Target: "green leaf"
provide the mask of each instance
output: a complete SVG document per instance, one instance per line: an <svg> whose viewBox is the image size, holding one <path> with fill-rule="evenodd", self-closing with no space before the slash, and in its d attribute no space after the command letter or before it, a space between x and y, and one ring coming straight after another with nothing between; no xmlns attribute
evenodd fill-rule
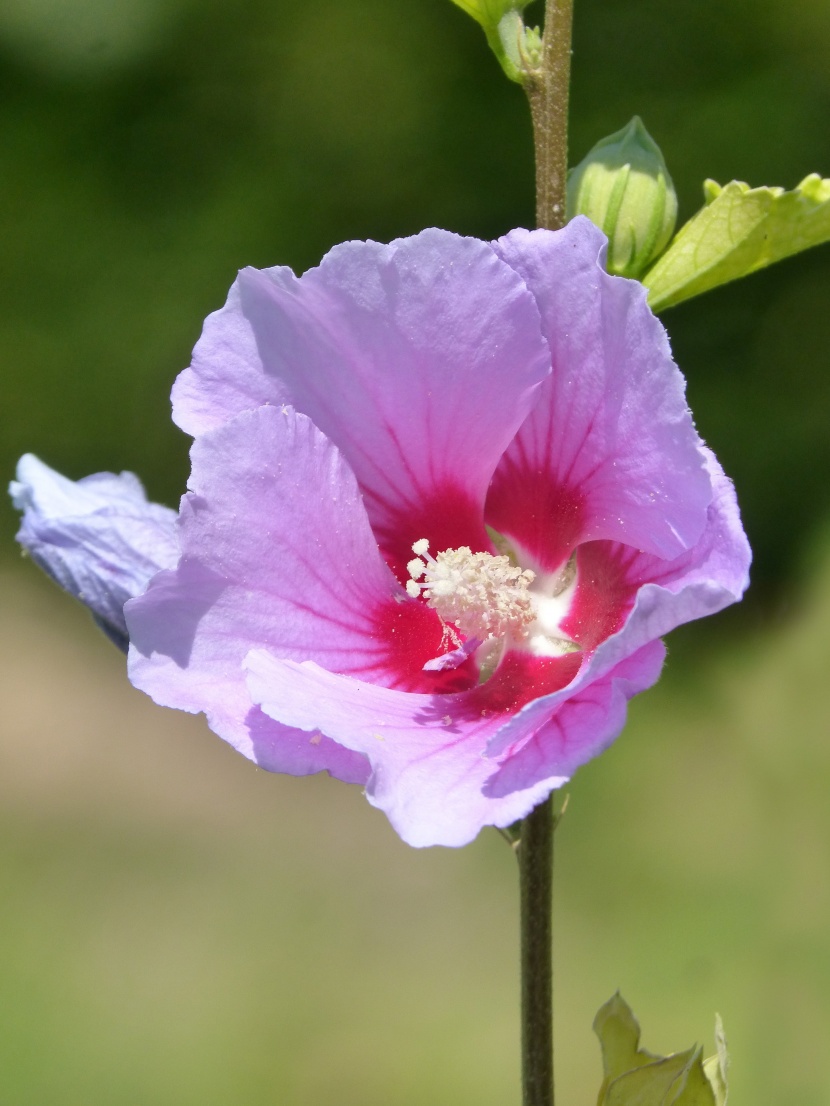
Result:
<svg viewBox="0 0 830 1106"><path fill-rule="evenodd" d="M541 46L538 30L525 27L521 13L533 0L453 0L453 2L483 26L489 44L509 78L519 83L523 82L528 71L538 64Z"/></svg>
<svg viewBox="0 0 830 1106"><path fill-rule="evenodd" d="M650 1053L640 1048L640 1028L630 1008L617 992L599 1011L594 1021L594 1028L602 1048L604 1079L599 1093L598 1106L726 1106L726 1071L728 1064L725 1040L720 1019L716 1020L717 1055L704 1063L701 1049L697 1047L664 1057Z"/></svg>
<svg viewBox="0 0 830 1106"><path fill-rule="evenodd" d="M452 0L455 4L480 23L486 30L490 27L496 28L504 15L511 10L522 11L532 0Z"/></svg>
<svg viewBox="0 0 830 1106"><path fill-rule="evenodd" d="M653 310L658 311L727 282L737 279L793 254L830 240L830 180L811 173L792 192L776 187L751 188L744 182L734 181L723 187L710 180L703 185L707 204L677 233L665 252L642 279L649 293L649 302Z"/></svg>
<svg viewBox="0 0 830 1106"><path fill-rule="evenodd" d="M684 1052L670 1055L639 1067L620 1076L609 1084L605 1097L601 1102L601 1106L714 1106L714 1097L701 1067L701 1053L699 1049L691 1049ZM709 1100L697 1098L695 1092L698 1085L696 1080L688 1095L690 1077L696 1064L700 1069L700 1078L709 1094Z"/></svg>
<svg viewBox="0 0 830 1106"><path fill-rule="evenodd" d="M660 1058L639 1048L641 1030L630 1008L618 992L601 1007L594 1019L593 1028L600 1041L605 1079L600 1094L600 1105L608 1085L612 1080L637 1067L651 1062Z"/></svg>
<svg viewBox="0 0 830 1106"><path fill-rule="evenodd" d="M729 1059L723 1026L720 1015L716 1015L715 1032L716 1054L704 1061L704 1071L713 1089L715 1100L715 1106L726 1106L728 1095L728 1077Z"/></svg>
<svg viewBox="0 0 830 1106"><path fill-rule="evenodd" d="M717 1106L713 1088L705 1073L702 1057L702 1050L698 1048L686 1070L678 1083L678 1094L666 1101L673 1106Z"/></svg>

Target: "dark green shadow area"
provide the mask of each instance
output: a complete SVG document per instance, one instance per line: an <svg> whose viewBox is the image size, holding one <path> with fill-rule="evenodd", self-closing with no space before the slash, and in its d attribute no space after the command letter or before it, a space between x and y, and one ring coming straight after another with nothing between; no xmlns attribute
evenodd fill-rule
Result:
<svg viewBox="0 0 830 1106"><path fill-rule="evenodd" d="M205 314L220 306L237 269L246 264L309 267L336 241L358 237L386 240L433 224L489 238L531 221L533 208L530 130L522 92L504 80L474 24L446 0L320 0L313 4L169 0L135 0L128 20L93 0L75 0L72 22L63 24L45 0L17 1L0 21L0 142L5 168L0 187L4 288L0 309L3 387L0 470L9 476L17 455L30 449L73 477L100 469L134 469L157 498L175 504L186 477L186 439L169 424L168 387L186 363ZM682 219L699 207L704 176L791 186L809 170L829 173L830 18L819 0L758 6L747 1L677 0L670 13L654 0L581 0L575 25L572 148L575 161L598 139L638 112L660 143L679 190ZM665 314L700 427L737 482L755 552L755 603L784 585L801 545L830 507L827 362L830 252L826 247ZM2 534L12 536L14 515L0 505Z"/></svg>

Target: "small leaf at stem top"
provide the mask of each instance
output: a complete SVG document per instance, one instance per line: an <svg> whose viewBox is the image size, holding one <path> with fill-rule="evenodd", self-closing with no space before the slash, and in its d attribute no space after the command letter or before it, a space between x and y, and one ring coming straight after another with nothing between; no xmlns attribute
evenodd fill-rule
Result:
<svg viewBox="0 0 830 1106"><path fill-rule="evenodd" d="M489 44L509 78L519 83L523 83L528 73L538 65L540 44L538 30L525 27L521 13L533 0L452 0L483 27Z"/></svg>
<svg viewBox="0 0 830 1106"><path fill-rule="evenodd" d="M533 0L452 0L464 11L479 22L486 30L487 26L496 27L505 13L512 10L521 11Z"/></svg>
<svg viewBox="0 0 830 1106"><path fill-rule="evenodd" d="M811 173L792 192L776 186L752 188L744 182L734 181L724 186L708 180L703 187L707 204L680 229L664 253L641 279L648 290L650 307L657 311L751 273L781 259L830 240L830 180Z"/></svg>

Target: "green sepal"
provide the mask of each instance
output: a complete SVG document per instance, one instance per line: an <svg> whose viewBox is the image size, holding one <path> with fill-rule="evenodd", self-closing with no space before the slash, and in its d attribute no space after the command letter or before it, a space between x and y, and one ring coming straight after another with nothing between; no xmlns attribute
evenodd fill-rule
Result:
<svg viewBox="0 0 830 1106"><path fill-rule="evenodd" d="M726 1106L727 1089L726 1076L728 1060L722 1026L719 1017L716 1022L717 1055L706 1061L702 1057L702 1050L698 1047L664 1057L640 1049L640 1028L631 1010L618 993L601 1008L594 1021L594 1028L602 1048L604 1075L597 1106Z"/></svg>
<svg viewBox="0 0 830 1106"><path fill-rule="evenodd" d="M776 186L752 188L744 182L734 181L722 187L710 179L704 183L705 206L679 230L663 254L641 279L649 293L649 302L653 310L659 311L720 285L747 275L774 262L830 240L830 180L811 173L792 192Z"/></svg>
<svg viewBox="0 0 830 1106"><path fill-rule="evenodd" d="M537 29L525 27L521 13L533 0L453 0L453 2L478 22L484 30L489 44L507 76L518 83L523 83L529 71L538 66L540 54L540 37Z"/></svg>

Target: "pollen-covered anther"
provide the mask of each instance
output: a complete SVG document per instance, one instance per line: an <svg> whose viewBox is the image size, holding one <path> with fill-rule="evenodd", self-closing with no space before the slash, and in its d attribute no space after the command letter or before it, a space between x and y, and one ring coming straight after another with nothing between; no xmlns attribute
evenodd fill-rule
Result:
<svg viewBox="0 0 830 1106"><path fill-rule="evenodd" d="M420 539L412 547L417 556L406 565L410 577L405 586L411 597L422 595L445 623L452 623L468 638L504 637L509 635L524 637L534 616L528 588L535 574L511 564L509 557L481 552L474 553L466 546L442 551L434 558L428 553L429 545L427 539Z"/></svg>

